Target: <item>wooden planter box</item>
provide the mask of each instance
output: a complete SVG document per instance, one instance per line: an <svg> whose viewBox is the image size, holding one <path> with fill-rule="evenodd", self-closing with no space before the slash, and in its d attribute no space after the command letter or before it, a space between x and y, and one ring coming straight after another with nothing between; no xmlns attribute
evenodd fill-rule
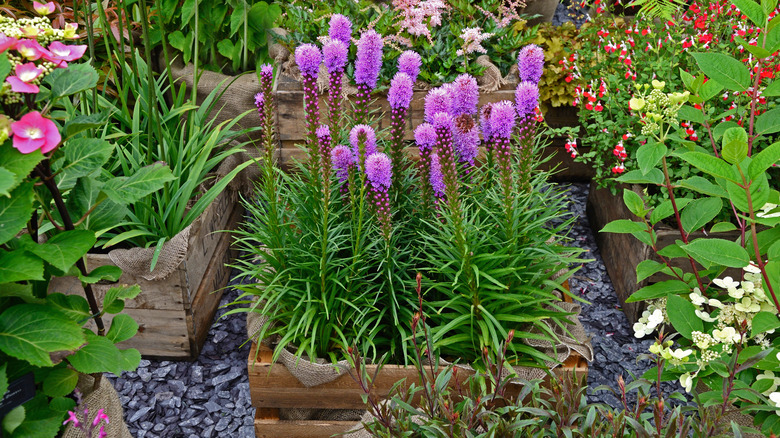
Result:
<svg viewBox="0 0 780 438"><path fill-rule="evenodd" d="M273 351L266 346L253 343L248 358L248 371L252 405L256 408L255 429L257 438L323 438L346 432L356 425L358 421L336 421L304 420L300 421L280 420L279 410L293 408L365 410L365 404L362 399L362 390L348 373L331 382L313 387L306 387L282 364L272 362ZM418 371L413 366L385 365L376 375L377 365L365 365L368 375L375 376L373 392L381 398L387 398L393 385L405 378L407 388L414 382L419 385ZM555 376L571 375L574 371L578 379L587 381L588 361L573 350L571 356L560 366L552 370ZM454 388L455 379L460 385L474 372L460 369L449 385ZM509 385L508 394L517 395L522 388L518 385ZM545 380L544 385L549 385L549 375ZM571 297L565 296L567 302Z"/></svg>
<svg viewBox="0 0 780 438"><path fill-rule="evenodd" d="M160 280L151 281L124 272L117 283L100 283L92 286L100 304L107 290L118 284L138 284L142 291L134 300L127 300L123 313L130 315L140 325L136 336L117 345L126 348L137 348L145 358L182 360L197 358L204 343L222 294L221 289L227 285L230 277L230 269L227 265L236 257L236 251L231 248L232 234L218 231L234 229L243 217L243 208L235 191L226 188L193 223L190 232L186 256L171 274ZM52 278L49 291L67 293L85 293L77 277ZM88 271L100 266L114 265L108 254L87 254L86 261ZM108 328L113 316L108 315L104 319Z"/></svg>
<svg viewBox="0 0 780 438"><path fill-rule="evenodd" d="M593 231L606 268L614 287L621 306L631 324L636 323L644 309L644 302L626 303L628 297L641 288L671 278L664 274L658 273L637 283L636 268L640 262L650 259L661 262L653 250L630 234L604 233L599 232L606 224L614 220L627 219L638 221L639 219L628 210L623 201L622 194L624 186L620 186L615 196L607 189L597 189L595 183L591 183L589 192L586 212L591 227ZM680 239L679 230L657 224L656 229L659 250ZM701 232L691 234L690 239L709 237L735 240L740 236L739 231L729 231L729 232L705 234ZM674 259L673 266L681 268L685 272L692 272L690 263L685 259ZM631 189L640 194L642 187L634 184Z"/></svg>
<svg viewBox="0 0 780 438"><path fill-rule="evenodd" d="M274 90L277 107L276 116L276 130L279 142L279 164L286 170L292 168L295 161L306 160L306 153L295 145L305 141L306 129L304 110L304 95L300 83L288 76L281 76L274 85ZM576 163L565 150L565 138L557 138L544 150L544 156L556 155L541 168L547 169L557 166L560 170L553 179L573 181L589 181L594 173L593 169L582 163ZM424 101L427 91L418 90L414 93L408 116L407 127L404 139L408 141L414 141L414 128L424 122ZM558 107L550 110L546 116L547 123L552 127L575 126L580 125L575 107ZM505 87L492 93L480 93L479 105L507 100L515 101L515 88ZM390 114L391 110L384 96L378 96L377 105L371 109ZM327 124L327 95L320 97L319 107L322 122ZM390 117L380 118L379 129L390 128ZM406 150L410 156L417 156L416 148L411 147ZM580 153L589 152L589 147L581 147Z"/></svg>

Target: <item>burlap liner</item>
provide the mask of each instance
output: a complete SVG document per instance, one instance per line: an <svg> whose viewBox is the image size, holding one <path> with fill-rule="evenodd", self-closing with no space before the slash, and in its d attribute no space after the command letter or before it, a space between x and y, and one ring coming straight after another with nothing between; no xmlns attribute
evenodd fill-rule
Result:
<svg viewBox="0 0 780 438"><path fill-rule="evenodd" d="M558 361L546 363L547 368L515 367L514 371L518 378L528 380L544 378L548 372L559 366L575 352L590 362L593 358L593 352L589 339L578 317L581 311L581 305L562 301L554 304L564 312L571 313L567 318L571 323L566 325L565 329L557 325L548 324L549 329L559 337L559 343L555 345L545 341L524 339L521 341L535 348ZM307 356L296 357L294 345L281 349L278 362L282 364L306 387L312 387L333 381L350 371L350 364L345 360L334 364L320 359L313 363ZM280 420L324 420L359 421L365 412L360 410L317 409L280 409ZM268 317L257 311L249 311L247 315L247 329L248 339L273 347L277 339L267 338L260 340L258 336L269 321ZM262 308L265 303L253 303L253 309ZM440 363L445 366L450 364L441 358ZM472 369L467 365L455 365L465 369ZM531 332L542 333L539 329L532 329Z"/></svg>
<svg viewBox="0 0 780 438"><path fill-rule="evenodd" d="M109 380L105 376L101 378L96 388L94 386L94 379L91 375L80 374L77 388L81 391L83 399L82 399L89 411L90 418L87 420L91 422L99 409L103 409L104 413L109 417L109 423L105 424L105 430L107 437L114 438L133 438L128 429L123 416L123 408L117 392ZM74 428L70 422L64 430L62 438L86 438L85 430ZM98 435L96 430L93 436Z"/></svg>
<svg viewBox="0 0 780 438"><path fill-rule="evenodd" d="M107 254L114 265L122 269L123 273L143 278L149 281L161 280L173 273L186 257L189 245L191 224L176 235L171 239L164 243L159 255L155 268L151 270L151 264L156 247L142 248L138 247L126 249L114 249ZM235 153L225 159L214 174L217 180L222 178L238 165L240 158ZM225 190L236 190L243 184L237 176ZM217 214L230 214L230 212L217 212ZM202 186L202 193L206 188Z"/></svg>

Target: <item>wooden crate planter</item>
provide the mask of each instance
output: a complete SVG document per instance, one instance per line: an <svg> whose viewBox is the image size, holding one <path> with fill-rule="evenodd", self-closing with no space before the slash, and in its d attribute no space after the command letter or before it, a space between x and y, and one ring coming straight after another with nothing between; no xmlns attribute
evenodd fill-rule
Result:
<svg viewBox="0 0 780 438"><path fill-rule="evenodd" d="M303 100L304 96L300 83L288 76L281 76L274 85L274 92L277 106L276 117L276 130L279 142L279 163L286 171L292 168L295 161L306 160L306 153L295 144L302 144L306 134L306 129ZM557 166L560 171L553 179L586 181L591 179L594 173L590 167L581 163L576 163L564 149L565 139L557 138L544 150L544 156L556 155L541 168L546 169ZM414 128L424 122L424 99L427 91L414 91L413 99L410 108L404 140L414 141ZM545 118L551 127L577 126L579 122L575 108L569 107L551 108ZM491 93L480 93L479 105L507 100L515 101L515 89L506 87ZM374 109L390 115L391 110L384 96L379 96ZM319 97L320 116L323 123L327 123L327 95ZM380 118L379 130L389 128L390 117ZM407 153L411 156L416 156L416 148L407 148ZM580 153L587 153L590 148L582 147Z"/></svg>
<svg viewBox="0 0 780 438"><path fill-rule="evenodd" d="M609 222L620 219L628 219L638 221L639 219L628 210L622 199L623 186L619 187L616 195L612 195L608 189L599 189L592 183L589 192L586 212L606 268L614 287L621 306L631 324L636 323L644 309L643 302L625 303L628 297L641 288L670 278L664 274L658 273L638 283L635 269L642 261L650 259L661 262L651 248L629 234L601 233L600 230ZM681 239L679 231L664 225L656 225L656 232L659 250ZM709 237L736 240L739 236L738 230L729 232L705 234L701 232L691 234L690 239ZM674 259L673 266L681 268L685 272L692 272L690 263L685 259ZM631 189L640 194L642 187L634 184Z"/></svg>
<svg viewBox="0 0 780 438"><path fill-rule="evenodd" d="M190 232L186 257L170 275L160 280L151 281L124 272L117 283L92 285L97 299L101 303L106 290L118 284L138 284L142 291L135 299L127 301L123 312L131 316L139 325L139 332L135 337L119 344L123 348L137 348L144 357L159 359L195 359L200 352L218 306L223 287L227 285L230 277L230 269L227 265L235 258L236 252L231 246L232 234L218 231L234 229L243 217L243 210L235 191L228 189L221 193L203 213L193 222ZM80 283L76 277L52 278L49 292L84 293ZM108 254L88 254L86 259L87 269L92 270L99 266L114 265ZM104 320L108 326L112 318L108 315Z"/></svg>
<svg viewBox="0 0 780 438"><path fill-rule="evenodd" d="M282 364L273 362L273 351L266 346L253 343L249 353L247 367L249 375L250 393L252 404L256 409L255 430L257 438L323 438L346 432L356 425L357 421L281 420L278 410L296 408L365 410L365 405L362 399L362 390L348 373L341 376L331 382L313 387L306 387ZM366 372L372 376L376 375L373 385L373 392L381 398L387 398L393 385L405 378L407 388L414 382L419 385L418 371L412 366L386 365L375 375L378 365L366 365ZM555 376L570 375L574 372L579 380L587 381L588 369L588 361L573 350L570 357L560 366L552 370ZM460 385L474 372L462 369L453 378L449 386L454 387L456 379ZM507 390L510 395L517 395L522 388L518 385L511 385ZM549 375L542 385L549 385ZM571 297L565 296L566 302L571 302Z"/></svg>

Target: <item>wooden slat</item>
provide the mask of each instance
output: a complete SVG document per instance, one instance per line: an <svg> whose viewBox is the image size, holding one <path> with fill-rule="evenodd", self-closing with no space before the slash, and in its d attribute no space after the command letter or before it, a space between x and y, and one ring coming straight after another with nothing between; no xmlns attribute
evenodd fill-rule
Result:
<svg viewBox="0 0 780 438"><path fill-rule="evenodd" d="M330 437L335 434L343 433L355 426L359 422L353 421L290 421L267 419L261 419L255 418L255 432L257 438L323 438Z"/></svg>

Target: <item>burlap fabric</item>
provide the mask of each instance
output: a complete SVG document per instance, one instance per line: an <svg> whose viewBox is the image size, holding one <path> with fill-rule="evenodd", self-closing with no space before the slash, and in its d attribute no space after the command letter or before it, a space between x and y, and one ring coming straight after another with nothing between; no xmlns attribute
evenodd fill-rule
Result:
<svg viewBox="0 0 780 438"><path fill-rule="evenodd" d="M189 245L190 231L193 225L189 225L175 236L163 244L155 268L151 270L151 264L156 247L144 248L114 249L107 254L112 262L125 273L151 281L164 279L178 267L186 257ZM227 157L222 163L214 174L217 180L223 177L238 165L241 158L235 154ZM246 183L238 175L225 190L238 190ZM217 214L230 214L230 212L220 212Z"/></svg>
<svg viewBox="0 0 780 438"><path fill-rule="evenodd" d="M117 392L109 380L104 377L100 379L96 388L94 382L93 376L83 374L79 376L77 387L82 393L83 401L88 409L91 416L89 419L90 422L99 409L103 409L104 413L109 416L109 423L105 426L105 430L109 438L133 438L128 429L123 417L123 409ZM85 430L74 428L70 422L65 429L62 436L64 438L86 438Z"/></svg>

